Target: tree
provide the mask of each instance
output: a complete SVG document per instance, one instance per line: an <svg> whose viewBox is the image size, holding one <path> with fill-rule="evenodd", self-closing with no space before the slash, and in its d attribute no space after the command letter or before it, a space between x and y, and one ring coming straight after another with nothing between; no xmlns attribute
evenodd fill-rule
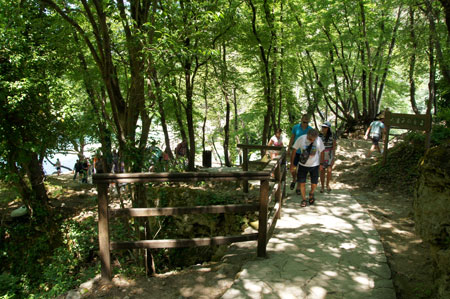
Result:
<svg viewBox="0 0 450 299"><path fill-rule="evenodd" d="M58 148L58 142L62 140L64 125L64 116L63 111L65 85L61 77L65 69L65 62L60 55L65 50L66 38L65 28L52 17L44 13L35 2L7 3L0 2L3 13L0 19L2 44L0 50L0 102L1 106L0 129L1 142L0 147L1 174L4 181L11 183L17 188L25 205L37 216L47 216L50 212L47 193L44 183L44 175L42 167L42 162L45 156Z"/></svg>

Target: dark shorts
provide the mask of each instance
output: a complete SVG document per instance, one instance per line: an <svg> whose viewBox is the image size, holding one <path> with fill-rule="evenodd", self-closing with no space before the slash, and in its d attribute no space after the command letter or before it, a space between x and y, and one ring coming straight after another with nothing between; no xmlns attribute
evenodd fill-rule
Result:
<svg viewBox="0 0 450 299"><path fill-rule="evenodd" d="M296 166L297 166L299 161L300 155L299 153L296 153L294 159L294 163L293 161L295 167Z"/></svg>
<svg viewBox="0 0 450 299"><path fill-rule="evenodd" d="M373 136L371 137L373 145L378 145L379 143L380 137L378 136Z"/></svg>
<svg viewBox="0 0 450 299"><path fill-rule="evenodd" d="M316 184L318 183L319 173L319 166L311 167L307 167L300 165L299 164L298 169L297 182L302 183L306 183L306 179L308 172L310 175L312 184Z"/></svg>

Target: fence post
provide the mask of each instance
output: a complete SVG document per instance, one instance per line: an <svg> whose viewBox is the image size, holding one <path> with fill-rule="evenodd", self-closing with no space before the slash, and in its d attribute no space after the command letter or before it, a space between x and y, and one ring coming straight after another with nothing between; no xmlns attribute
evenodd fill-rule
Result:
<svg viewBox="0 0 450 299"><path fill-rule="evenodd" d="M282 197L282 177L281 173L282 161L281 158L278 162L278 164L275 170L275 179L278 184L278 189L275 194L276 201L279 203L279 209L277 213L277 218L280 219L281 217Z"/></svg>
<svg viewBox="0 0 450 299"><path fill-rule="evenodd" d="M383 165L385 165L387 161L387 155L389 139L391 121L391 113L390 111L386 109L384 117L385 119L384 123L386 128L386 131L383 150Z"/></svg>
<svg viewBox="0 0 450 299"><path fill-rule="evenodd" d="M243 150L243 171L248 171L248 148L244 147ZM243 185L244 193L248 193L249 191L249 189L248 180L243 180Z"/></svg>
<svg viewBox="0 0 450 299"><path fill-rule="evenodd" d="M109 281L111 280L111 266L110 247L109 228L108 205L108 184L101 183L97 185L98 195L98 224L99 246L101 265L101 277Z"/></svg>
<svg viewBox="0 0 450 299"><path fill-rule="evenodd" d="M268 203L269 185L269 180L261 180L260 188L259 209L258 233L257 257L266 257L267 232Z"/></svg>

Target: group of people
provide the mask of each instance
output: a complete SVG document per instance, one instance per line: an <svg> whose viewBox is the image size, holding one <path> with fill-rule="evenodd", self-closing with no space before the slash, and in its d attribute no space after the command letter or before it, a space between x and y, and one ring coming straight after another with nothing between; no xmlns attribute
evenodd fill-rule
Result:
<svg viewBox="0 0 450 299"><path fill-rule="evenodd" d="M320 192L331 192L331 188L330 184L332 176L332 171L335 161L335 154L337 146L337 136L332 130L331 122L326 121L322 124L320 132L309 126L310 118L308 115L303 115L300 123L293 126L291 136L288 147L288 156L290 160L290 172L292 176L292 181L290 185L291 190L295 189L296 194L302 196L301 205L303 208L309 203L311 206L315 201L314 193L320 178L321 184ZM371 123L365 134L365 139L372 139L372 145L368 152L367 157L370 157L371 153L376 150L381 153L379 142L383 135L385 128L383 121L385 119L381 116L376 120ZM275 134L270 140L268 146L283 146L281 134L281 129L277 129ZM306 178L309 173L311 181L311 188L307 198L306 189ZM271 158L276 158L277 152L275 151L270 151Z"/></svg>
<svg viewBox="0 0 450 299"><path fill-rule="evenodd" d="M306 207L307 203L312 204L315 202L314 193L320 177L321 183L321 188L320 192L331 192L330 184L334 162L334 158L337 144L336 140L336 136L331 129L331 123L327 121L321 125L321 133L309 126L310 119L308 115L303 115L299 124L294 125L288 147L288 156L290 160L290 171L293 180L290 185L291 190L296 189L296 194L302 196L301 206ZM270 140L268 146L283 146L281 135L281 129L277 129L275 134ZM306 177L310 173L311 181L311 189L306 199ZM275 151L271 151L271 158L275 158L277 154Z"/></svg>
<svg viewBox="0 0 450 299"><path fill-rule="evenodd" d="M74 164L73 173L74 173L73 180L76 180L78 173L80 175L82 184L83 183L88 183L88 178L91 174L93 171L93 165L90 160L89 158L80 158L82 159L77 159L76 163Z"/></svg>

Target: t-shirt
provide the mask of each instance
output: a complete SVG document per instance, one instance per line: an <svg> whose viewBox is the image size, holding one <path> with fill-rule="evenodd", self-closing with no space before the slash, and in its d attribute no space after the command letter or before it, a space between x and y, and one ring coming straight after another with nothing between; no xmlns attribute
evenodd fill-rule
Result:
<svg viewBox="0 0 450 299"><path fill-rule="evenodd" d="M324 144L325 149L324 150L325 154L324 155L324 161L327 161L327 163L330 163L331 160L333 160L333 151L332 153L333 145L334 141L337 139L335 134L332 131L332 135L328 138L327 142L325 139L327 138L321 133L319 135L320 138Z"/></svg>
<svg viewBox="0 0 450 299"><path fill-rule="evenodd" d="M309 126L305 129L302 128L300 123L295 125L294 125L292 130L292 134L295 135L294 140L294 144L299 137L305 135L308 131L312 129L313 128ZM297 152L299 155L301 152L300 148Z"/></svg>
<svg viewBox="0 0 450 299"><path fill-rule="evenodd" d="M371 126L370 137L380 137L381 135L382 129L386 128L385 127L384 123L380 121L376 120L378 121L374 121L369 125Z"/></svg>
<svg viewBox="0 0 450 299"><path fill-rule="evenodd" d="M319 165L320 163L320 155L319 155L325 148L321 138L316 138L311 149L310 156L308 160L307 160L305 164L303 164L299 162L300 165L307 167L314 167ZM307 135L302 135L302 136L298 138L295 142L293 146L294 149L299 150L306 150L307 148L311 143L307 138Z"/></svg>
<svg viewBox="0 0 450 299"><path fill-rule="evenodd" d="M325 147L325 150L331 150L333 148L333 144L336 139L336 137L334 133L328 138L328 141L326 141L326 137L321 133L320 132L319 136L322 140L323 143Z"/></svg>
<svg viewBox="0 0 450 299"><path fill-rule="evenodd" d="M272 141L272 145L275 146L282 146L283 144L282 138L280 135L280 138L277 138L275 134L274 136L271 137L270 141Z"/></svg>

